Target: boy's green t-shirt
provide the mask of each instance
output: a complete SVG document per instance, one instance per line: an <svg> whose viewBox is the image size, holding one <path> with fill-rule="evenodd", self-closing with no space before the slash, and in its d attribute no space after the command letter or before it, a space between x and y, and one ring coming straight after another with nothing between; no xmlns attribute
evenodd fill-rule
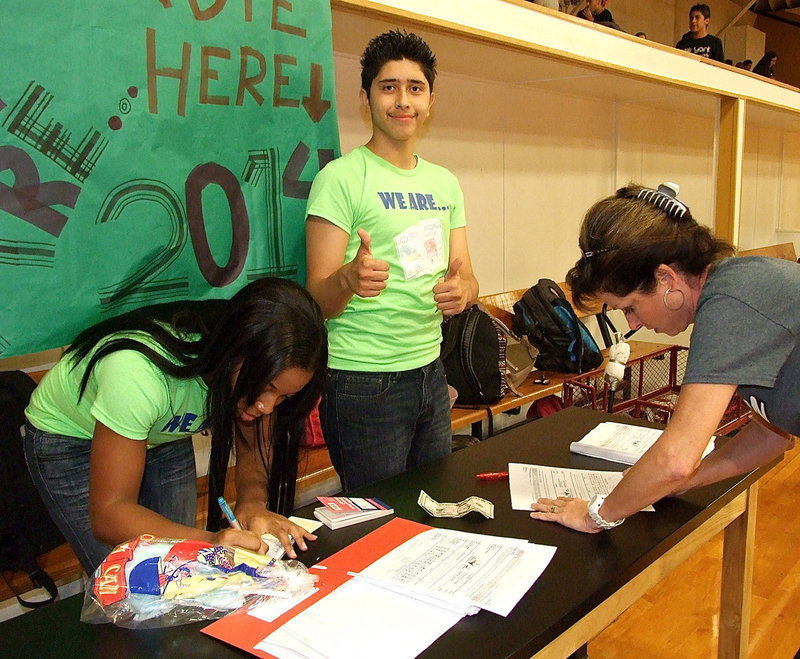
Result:
<svg viewBox="0 0 800 659"><path fill-rule="evenodd" d="M425 365L438 358L442 317L433 296L433 287L444 277L448 267L450 230L466 226L463 195L456 178L448 170L419 158L415 169L405 170L394 166L362 146L325 166L314 179L308 202L307 215L324 218L350 235L344 262L353 259L360 245L358 230L362 228L370 234L373 257L390 263L388 285L377 297L365 298L353 296L342 314L327 321L329 336L329 367L344 370L378 372L411 370Z"/></svg>
<svg viewBox="0 0 800 659"><path fill-rule="evenodd" d="M95 421L99 421L115 432L128 438L147 441L149 447L173 441L203 430L205 426L207 387L201 378L179 379L167 375L160 370L145 356L135 350L120 350L103 357L95 365L82 398L78 402L78 391L88 357L73 369L73 362L67 354L47 373L35 391L26 410L26 417L36 428L49 433L90 440L94 434ZM135 334L138 340L163 353L153 341L143 334Z"/></svg>

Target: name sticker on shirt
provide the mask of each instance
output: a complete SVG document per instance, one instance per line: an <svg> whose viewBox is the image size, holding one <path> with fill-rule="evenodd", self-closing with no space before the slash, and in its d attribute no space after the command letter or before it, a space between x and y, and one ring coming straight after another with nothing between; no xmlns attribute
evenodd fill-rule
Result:
<svg viewBox="0 0 800 659"><path fill-rule="evenodd" d="M415 225L409 227L395 237L395 243L399 262L404 272L404 280L410 280L426 274L431 274L442 268L444 263L444 245L441 220L436 218L422 220Z"/></svg>

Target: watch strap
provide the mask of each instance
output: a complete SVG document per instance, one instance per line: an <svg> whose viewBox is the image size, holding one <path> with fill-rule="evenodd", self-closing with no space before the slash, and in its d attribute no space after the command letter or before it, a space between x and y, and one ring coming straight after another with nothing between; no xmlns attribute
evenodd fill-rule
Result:
<svg viewBox="0 0 800 659"><path fill-rule="evenodd" d="M604 530L610 529L620 525L624 522L625 517L613 522L606 521L600 514L599 510L605 499L605 495L598 494L593 497L588 506L588 515L595 525Z"/></svg>

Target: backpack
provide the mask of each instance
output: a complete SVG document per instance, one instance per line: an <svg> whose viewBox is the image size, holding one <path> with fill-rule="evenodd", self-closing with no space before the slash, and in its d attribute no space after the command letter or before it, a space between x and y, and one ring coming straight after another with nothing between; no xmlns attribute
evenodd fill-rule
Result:
<svg viewBox="0 0 800 659"><path fill-rule="evenodd" d="M530 342L526 336L519 337L504 324L499 318L491 317L501 333L505 336L506 344L505 377L507 389L514 393L518 397L522 395L517 389L534 369L535 362L538 355L538 350Z"/></svg>
<svg viewBox="0 0 800 659"><path fill-rule="evenodd" d="M521 341L501 322L475 305L445 320L442 326L441 358L445 367L448 383L458 391L456 403L465 405L492 404L501 400L509 390L519 395L514 389L527 375L533 367L535 352L525 340Z"/></svg>
<svg viewBox="0 0 800 659"><path fill-rule="evenodd" d="M539 351L536 363L536 368L569 373L580 373L597 368L603 363L603 357L597 344L585 326L577 316L561 288L550 279L540 279L537 283L526 291L521 299L513 305L514 314L513 327L517 334L527 336L530 341Z"/></svg>
<svg viewBox="0 0 800 659"><path fill-rule="evenodd" d="M0 464L0 571L25 572L36 587L44 588L49 593L49 599L41 601L26 601L8 584L21 605L28 608L36 608L52 601L57 597L58 591L52 579L37 563L38 556L64 543L65 539L53 522L42 501L30 477L24 456L21 429L25 421L24 411L36 384L30 376L20 371L0 371L0 447L3 457Z"/></svg>
<svg viewBox="0 0 800 659"><path fill-rule="evenodd" d="M502 399L506 392L506 385L504 376L506 343L504 335L498 330L491 316L474 305L445 320L442 326L442 340L440 357L444 365L448 383L458 391L457 404L492 404Z"/></svg>

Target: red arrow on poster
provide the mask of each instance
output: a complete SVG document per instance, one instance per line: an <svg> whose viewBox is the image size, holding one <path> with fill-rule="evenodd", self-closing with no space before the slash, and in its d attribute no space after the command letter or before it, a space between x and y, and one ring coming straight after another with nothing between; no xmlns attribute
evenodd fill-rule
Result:
<svg viewBox="0 0 800 659"><path fill-rule="evenodd" d="M330 108L331 102L322 98L323 74L323 70L321 64L311 63L310 90L310 96L303 97L302 104L308 115L315 124L319 122Z"/></svg>

